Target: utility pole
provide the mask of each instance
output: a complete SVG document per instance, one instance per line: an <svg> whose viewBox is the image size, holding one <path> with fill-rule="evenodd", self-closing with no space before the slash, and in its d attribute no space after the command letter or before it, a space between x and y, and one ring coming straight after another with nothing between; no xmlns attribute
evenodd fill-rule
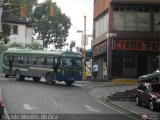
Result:
<svg viewBox="0 0 160 120"><path fill-rule="evenodd" d="M84 16L84 47L83 45L84 50L83 57L84 57L83 70L83 80L86 80L86 16Z"/></svg>

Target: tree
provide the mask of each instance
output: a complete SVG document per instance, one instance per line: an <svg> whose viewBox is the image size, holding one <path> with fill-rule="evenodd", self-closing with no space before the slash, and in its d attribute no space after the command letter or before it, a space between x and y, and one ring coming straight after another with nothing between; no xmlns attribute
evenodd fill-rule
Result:
<svg viewBox="0 0 160 120"><path fill-rule="evenodd" d="M6 21L7 20L3 21L3 18L7 18L7 16L11 15L11 14L20 16L20 6L21 4L25 4L27 9L25 10L27 10L26 13L26 17L28 17L28 19L31 15L32 8L35 3L37 3L37 0L4 0L4 2L2 17L2 33L0 33L0 39L1 43L3 43L7 44L9 42L9 38L8 38L10 35L10 25L6 23L8 22Z"/></svg>
<svg viewBox="0 0 160 120"><path fill-rule="evenodd" d="M76 42L72 40L70 44L70 51L72 51L72 48L75 47L76 43Z"/></svg>
<svg viewBox="0 0 160 120"><path fill-rule="evenodd" d="M15 43L10 44L9 47L16 47L21 48L25 48L22 44L14 42Z"/></svg>
<svg viewBox="0 0 160 120"><path fill-rule="evenodd" d="M2 32L0 34L0 39L1 43L7 44L9 42L9 38L8 38L10 35L10 26L6 24L3 24L2 27Z"/></svg>
<svg viewBox="0 0 160 120"><path fill-rule="evenodd" d="M34 42L30 45L33 49L37 50L42 49L40 44L38 42Z"/></svg>
<svg viewBox="0 0 160 120"><path fill-rule="evenodd" d="M35 4L37 4L37 0L4 0L4 4L3 11L4 11L3 14L7 15L14 14L15 15L19 15L20 17L21 6L24 5L25 7L25 11L27 19L28 18L30 18L32 13L32 9Z"/></svg>
<svg viewBox="0 0 160 120"><path fill-rule="evenodd" d="M0 54L7 50L7 46L4 44L0 44Z"/></svg>
<svg viewBox="0 0 160 120"><path fill-rule="evenodd" d="M40 5L39 5L35 8L34 13L32 19L35 23L36 24L34 28L36 34L37 32L38 36L38 40L39 39L43 40L43 44L45 48L46 47L50 44L54 44L55 48L57 49L61 49L65 46L67 45L66 40L67 37L69 32L67 31L70 29L71 23L70 18L65 15L66 14L61 13L61 11L59 7L54 3L54 12L55 10L54 16L50 16L49 12L50 10L50 0L46 0L45 2Z"/></svg>

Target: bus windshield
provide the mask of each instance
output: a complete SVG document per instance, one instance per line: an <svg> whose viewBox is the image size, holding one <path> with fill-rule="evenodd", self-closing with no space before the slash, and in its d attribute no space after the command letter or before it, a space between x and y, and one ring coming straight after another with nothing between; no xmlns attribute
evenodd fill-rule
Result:
<svg viewBox="0 0 160 120"><path fill-rule="evenodd" d="M81 64L81 59L69 58L61 58L61 67L80 67L82 63Z"/></svg>

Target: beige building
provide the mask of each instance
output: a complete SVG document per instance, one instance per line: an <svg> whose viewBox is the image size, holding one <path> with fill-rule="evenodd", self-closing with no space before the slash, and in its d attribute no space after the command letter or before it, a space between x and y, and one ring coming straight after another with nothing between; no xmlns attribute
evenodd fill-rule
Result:
<svg viewBox="0 0 160 120"><path fill-rule="evenodd" d="M99 71L98 78L105 80L110 80L114 77L134 77L136 78L141 75L146 74L152 71L158 67L158 62L156 58L159 54L160 40L160 0L94 0L94 32L93 30L94 37L92 49L93 49L93 61L96 61L99 65Z"/></svg>

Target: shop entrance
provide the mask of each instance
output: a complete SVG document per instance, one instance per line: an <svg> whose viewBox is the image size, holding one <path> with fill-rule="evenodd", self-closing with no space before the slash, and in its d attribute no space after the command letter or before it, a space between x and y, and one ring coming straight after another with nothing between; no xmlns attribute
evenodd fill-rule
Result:
<svg viewBox="0 0 160 120"><path fill-rule="evenodd" d="M112 72L113 76L112 74L113 77L118 77L123 76L123 55L113 55L112 62Z"/></svg>
<svg viewBox="0 0 160 120"><path fill-rule="evenodd" d="M144 55L138 55L137 58L137 77L139 77L140 76L148 73L148 56Z"/></svg>

